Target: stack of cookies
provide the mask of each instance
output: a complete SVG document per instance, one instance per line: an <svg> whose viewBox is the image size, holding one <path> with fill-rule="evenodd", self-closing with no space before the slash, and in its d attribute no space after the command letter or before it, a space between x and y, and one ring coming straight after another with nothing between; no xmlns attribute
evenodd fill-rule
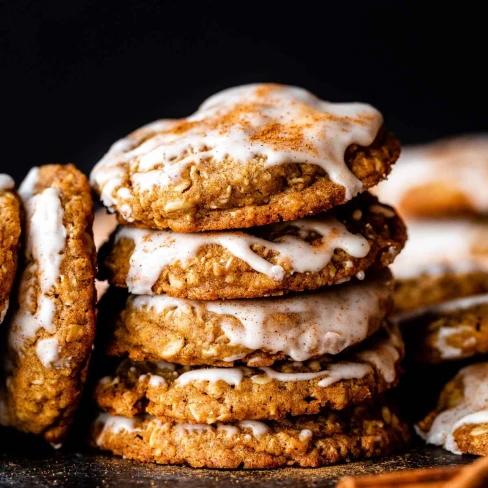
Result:
<svg viewBox="0 0 488 488"><path fill-rule="evenodd" d="M406 150L399 162L397 169L390 179L379 186L377 194L396 203L401 214L408 220L409 240L404 252L392 267L397 279L395 297L397 313L396 320L405 335L409 363L407 381L411 381L417 393L423 387L437 395L436 386L440 379L450 378L457 373L444 387L436 408L418 424L418 432L427 442L443 446L454 453L488 454L488 363L477 363L486 359L488 345L488 136L481 135L460 137ZM426 406L417 413L424 417Z"/></svg>
<svg viewBox="0 0 488 488"><path fill-rule="evenodd" d="M264 84L234 88L210 97L193 116L178 120L162 120L148 125L116 143L92 171L91 183L108 209L117 213L120 225L100 255L101 271L112 286L105 298L104 323L107 356L118 358L112 370L100 379L93 394L101 412L91 428L92 445L135 460L223 468L261 468L288 465L314 466L390 453L406 445L408 429L391 410L382 393L396 385L404 346L398 331L386 321L392 305L392 279L387 267L405 245L406 229L395 211L366 192L388 174L399 153L399 142L384 129L381 114L369 105L325 103L300 88Z"/></svg>

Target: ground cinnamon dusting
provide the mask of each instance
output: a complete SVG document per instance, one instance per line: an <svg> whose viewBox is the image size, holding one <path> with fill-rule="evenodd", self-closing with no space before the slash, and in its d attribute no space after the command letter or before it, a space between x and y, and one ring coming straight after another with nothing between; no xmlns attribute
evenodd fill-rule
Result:
<svg viewBox="0 0 488 488"><path fill-rule="evenodd" d="M285 148L294 151L308 151L318 155L317 149L310 144L305 143L302 126L294 124L287 125L278 123L272 123L263 127L261 130L254 134L249 136L249 140L252 142L261 142L270 146L274 149L278 149Z"/></svg>

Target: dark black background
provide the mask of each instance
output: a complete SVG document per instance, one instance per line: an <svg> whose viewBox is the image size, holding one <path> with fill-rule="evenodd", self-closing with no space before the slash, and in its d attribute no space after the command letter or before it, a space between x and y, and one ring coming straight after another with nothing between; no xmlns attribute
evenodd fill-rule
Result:
<svg viewBox="0 0 488 488"><path fill-rule="evenodd" d="M113 141L145 123L161 117L179 117L191 113L206 96L227 86L256 81L273 81L304 86L323 98L335 101L367 101L385 112L388 124L405 143L419 142L452 134L486 130L488 103L486 92L488 86L487 59L488 36L483 13L469 2L443 3L427 2L319 1L259 2L242 0L238 1L165 2L161 0L120 1L88 0L42 1L0 0L1 59L0 74L2 101L0 109L2 124L1 171L12 173L19 181L30 166L51 162L76 162L87 172Z"/></svg>

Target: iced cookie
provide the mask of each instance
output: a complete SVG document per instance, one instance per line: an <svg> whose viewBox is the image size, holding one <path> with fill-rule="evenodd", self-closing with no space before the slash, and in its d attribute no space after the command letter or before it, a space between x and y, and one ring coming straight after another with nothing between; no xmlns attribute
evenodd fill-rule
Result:
<svg viewBox="0 0 488 488"><path fill-rule="evenodd" d="M379 332L373 337L352 351L336 356L325 356L309 362L279 362L270 367L251 368L243 366L228 368L186 367L168 363L134 362L130 360L124 360L113 375L102 377L95 390L95 399L98 406L107 412L128 417L146 413L170 421L211 424L218 421L229 422L246 419L280 419L290 415L316 414L323 408L342 409L351 404L361 402L396 385L403 351L403 343L397 329L389 328Z"/></svg>
<svg viewBox="0 0 488 488"><path fill-rule="evenodd" d="M126 287L134 294L166 294L177 297L205 300L260 297L270 295L279 295L293 291L311 290L324 286L343 282L355 276L361 279L367 270L387 267L403 247L406 239L405 225L391 208L382 204L368 194L363 194L350 202L332 211L314 217L257 228L249 231L229 231L189 234L124 227L119 229L103 253L108 254L103 261L104 272L113 286Z"/></svg>
<svg viewBox="0 0 488 488"><path fill-rule="evenodd" d="M395 295L396 310L404 311L440 302L446 300L488 291L488 222L484 219L458 219L425 220L408 222L408 240L404 249L392 265L392 270L397 280Z"/></svg>
<svg viewBox="0 0 488 488"><path fill-rule="evenodd" d="M207 99L193 115L180 120L162 120L149 124L115 143L91 172L91 182L106 207L118 213L120 222L153 229L172 229L178 232L191 232L252 227L280 221L295 220L342 204L386 177L400 153L399 141L383 128L383 116L370 105L355 103L337 104L323 101L301 88L270 84L254 84L225 90Z"/></svg>
<svg viewBox="0 0 488 488"><path fill-rule="evenodd" d="M408 313L420 308L426 307L456 299L481 294L488 293L488 272L481 269L458 269L451 267L445 267L443 268L438 268L438 273L424 273L417 277L408 279L400 279L395 281L394 290L395 313L398 314Z"/></svg>
<svg viewBox="0 0 488 488"><path fill-rule="evenodd" d="M395 170L388 180L380 184L376 192L384 200L397 207L401 215L408 217L444 217L456 214L469 214L484 215L488 214L488 193L486 189L488 182L488 135L466 136L439 141L429 145L404 149Z"/></svg>
<svg viewBox="0 0 488 488"><path fill-rule="evenodd" d="M107 328L107 354L114 356L128 356L135 360L167 361L185 365L207 365L230 366L237 360L245 363L249 366L268 366L277 360L289 358L295 361L304 361L328 354L336 354L351 346L360 343L376 332L392 307L392 280L390 271L384 270L379 274L370 276L362 282L355 281L312 293L273 298L215 301L198 301L159 295L127 296L113 287L101 303L102 320ZM122 306L121 310L114 319L110 314Z"/></svg>
<svg viewBox="0 0 488 488"><path fill-rule="evenodd" d="M291 466L314 467L390 454L403 450L409 443L409 428L383 400L377 400L374 405L362 404L341 412L325 411L319 415L298 417L276 421L264 421L246 420L235 423L218 423L214 425L165 422L152 416L129 418L100 414L91 428L91 442L94 446L137 461L165 464L188 464L193 467L258 469Z"/></svg>
<svg viewBox="0 0 488 488"><path fill-rule="evenodd" d="M449 301L397 317L397 320L401 327L407 343L409 357L415 361L425 363L437 363L476 356L488 353L488 294Z"/></svg>
<svg viewBox="0 0 488 488"><path fill-rule="evenodd" d="M14 191L14 182L12 178L5 174L0 174L0 325L3 321L9 305L10 292L15 279L15 275L17 266L21 232L21 217L20 202Z"/></svg>
<svg viewBox="0 0 488 488"><path fill-rule="evenodd" d="M72 165L50 165L32 169L19 190L26 210L25 254L18 295L12 307L13 312L7 325L8 347L4 373L6 386L3 422L21 430L41 435L54 445L63 441L72 420L80 398L94 339L95 327L95 305L96 297L94 284L96 259L92 236L93 209L87 179Z"/></svg>
<svg viewBox="0 0 488 488"><path fill-rule="evenodd" d="M463 454L488 455L488 363L480 363L463 368L445 387L440 396L437 408L423 420L417 424L417 433L430 444L439 445L456 454Z"/></svg>

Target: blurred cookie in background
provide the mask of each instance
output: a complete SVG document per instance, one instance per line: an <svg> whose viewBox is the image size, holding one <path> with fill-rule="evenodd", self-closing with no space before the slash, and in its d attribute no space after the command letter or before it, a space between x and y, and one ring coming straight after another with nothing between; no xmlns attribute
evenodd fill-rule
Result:
<svg viewBox="0 0 488 488"><path fill-rule="evenodd" d="M423 145L403 149L395 171L387 180L378 185L376 194L399 210L400 214L408 219L419 218L444 217L448 215L488 215L488 194L486 190L488 182L488 134L479 134L454 137Z"/></svg>

